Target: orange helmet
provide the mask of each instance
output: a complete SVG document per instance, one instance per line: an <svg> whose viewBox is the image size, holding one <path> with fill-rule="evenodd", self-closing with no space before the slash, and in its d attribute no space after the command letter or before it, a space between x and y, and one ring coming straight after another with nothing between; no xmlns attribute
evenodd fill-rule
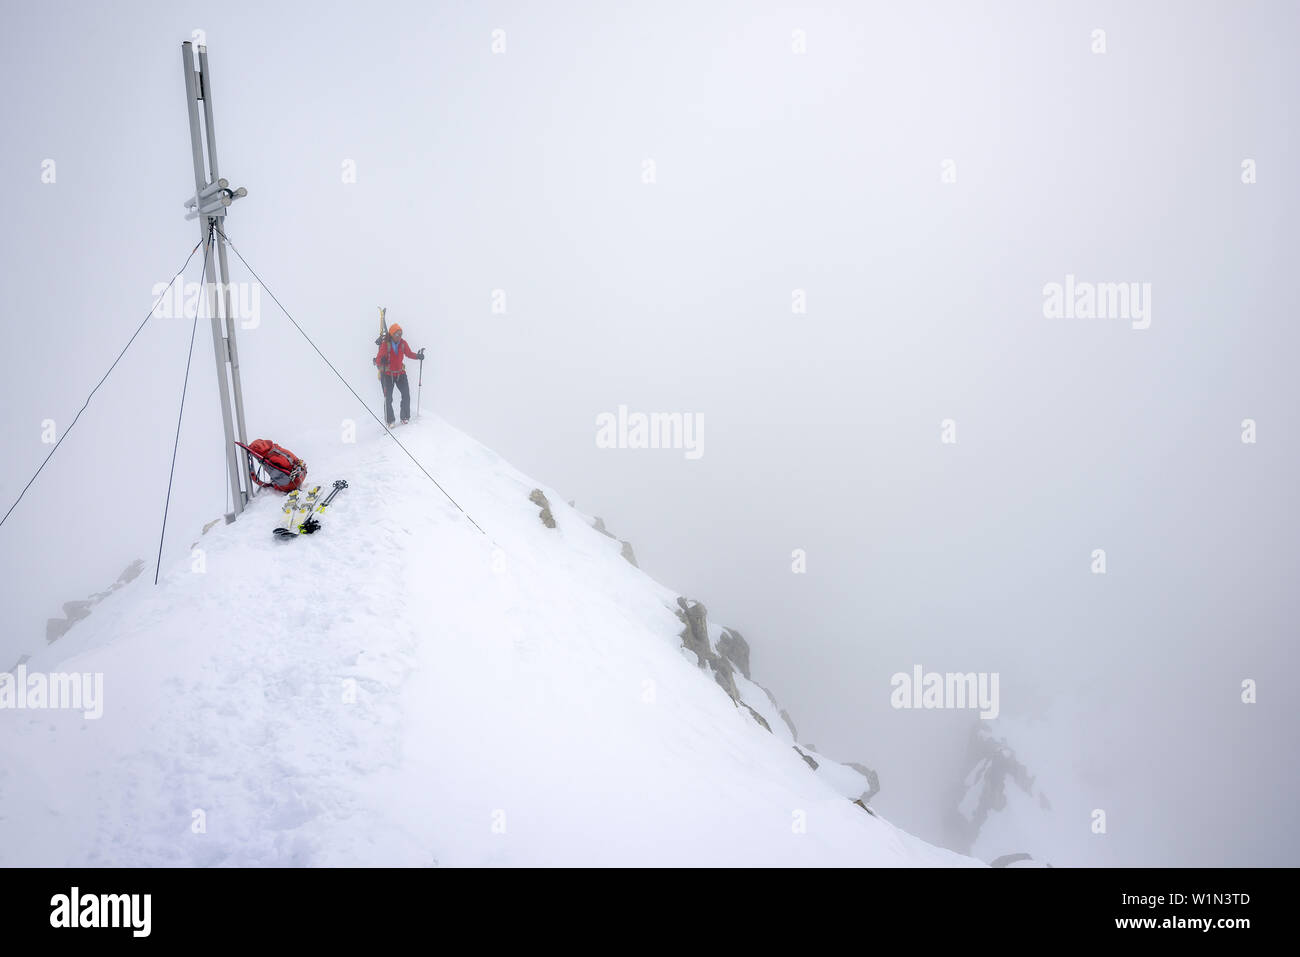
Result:
<svg viewBox="0 0 1300 957"><path fill-rule="evenodd" d="M398 324L395 323L390 326L388 331L391 338L400 338L402 333L402 327Z"/></svg>

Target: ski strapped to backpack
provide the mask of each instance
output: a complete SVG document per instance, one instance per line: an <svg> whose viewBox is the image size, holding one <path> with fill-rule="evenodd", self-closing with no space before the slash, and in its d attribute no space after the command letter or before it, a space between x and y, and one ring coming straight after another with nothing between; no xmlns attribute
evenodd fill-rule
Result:
<svg viewBox="0 0 1300 957"><path fill-rule="evenodd" d="M249 453L249 476L251 481L261 488L271 487L283 492L290 492L300 488L307 475L307 464L295 454L267 439L258 439L247 445L238 442L234 443Z"/></svg>
<svg viewBox="0 0 1300 957"><path fill-rule="evenodd" d="M386 307L379 306L379 314L380 334L374 342L377 347L382 343L387 342L391 343L391 338L389 335L386 323ZM383 369L377 366L377 377L382 383L383 375Z"/></svg>

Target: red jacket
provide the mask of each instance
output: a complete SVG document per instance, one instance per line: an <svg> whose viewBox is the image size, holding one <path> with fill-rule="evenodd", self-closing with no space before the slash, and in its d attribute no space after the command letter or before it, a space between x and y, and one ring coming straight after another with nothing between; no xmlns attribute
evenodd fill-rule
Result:
<svg viewBox="0 0 1300 957"><path fill-rule="evenodd" d="M376 357L374 361L381 371L393 376L398 376L404 373L404 356L414 359L420 358L412 349L403 337L396 345L396 350L387 337L381 343Z"/></svg>

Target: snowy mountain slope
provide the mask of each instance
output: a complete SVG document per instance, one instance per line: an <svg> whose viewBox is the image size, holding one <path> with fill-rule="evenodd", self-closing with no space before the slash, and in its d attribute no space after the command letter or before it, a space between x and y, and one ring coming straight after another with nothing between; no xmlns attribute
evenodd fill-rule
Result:
<svg viewBox="0 0 1300 957"><path fill-rule="evenodd" d="M993 863L1012 857L1033 859L1023 842L1033 835L1041 839L1042 815L1051 811L1050 801L1035 779L1003 737L998 737L989 723L981 722L973 727L969 748L970 767L956 791L957 801L949 822L954 844ZM1041 840L1030 842L1038 855L1043 853Z"/></svg>
<svg viewBox="0 0 1300 957"><path fill-rule="evenodd" d="M1022 854L1039 866L1116 866L1107 856L1113 849L1093 831L1093 817L1098 800L1098 783L1114 761L1103 737L1091 732L1094 711L1069 695L1059 695L1034 715L1001 714L995 720L978 722L971 734L965 777L954 790L955 804L949 823L949 843L991 864Z"/></svg>
<svg viewBox="0 0 1300 957"><path fill-rule="evenodd" d="M279 517L280 496L259 495L238 522L196 537L202 555L169 555L159 587L142 578L104 598L87 618L25 664L29 672L103 673L103 717L95 721L71 710L0 710L0 865L977 865L978 861L929 846L851 802L867 779L814 753L817 771L801 756L774 700L717 651L725 632L710 625L707 649L682 648L691 628L676 595L633 567L621 544L543 486L555 528L545 527L529 494L539 486L442 421L427 415L397 434L488 533L480 535L384 435L342 446L334 433L284 437L311 465L310 482L350 481L316 535L280 543L269 532ZM742 708L724 688L727 671Z"/></svg>

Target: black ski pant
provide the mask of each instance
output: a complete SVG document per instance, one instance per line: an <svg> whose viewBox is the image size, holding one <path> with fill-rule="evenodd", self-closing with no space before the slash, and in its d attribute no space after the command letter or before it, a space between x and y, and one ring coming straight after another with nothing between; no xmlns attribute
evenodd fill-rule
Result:
<svg viewBox="0 0 1300 957"><path fill-rule="evenodd" d="M405 421L410 418L410 406L409 383L406 373L395 376L385 373L381 376L385 402L386 423L391 426L395 420L393 410L393 393L395 384L401 395L400 407L401 419Z"/></svg>

